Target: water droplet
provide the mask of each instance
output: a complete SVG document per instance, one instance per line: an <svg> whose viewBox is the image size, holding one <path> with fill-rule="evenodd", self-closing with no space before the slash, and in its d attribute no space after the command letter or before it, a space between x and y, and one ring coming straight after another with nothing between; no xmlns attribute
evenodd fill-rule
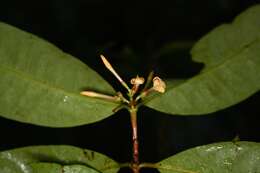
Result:
<svg viewBox="0 0 260 173"><path fill-rule="evenodd" d="M2 155L3 157L13 162L18 166L19 166L22 171L22 172L27 173L31 172L30 171L28 167L27 167L25 163L23 163L23 161L19 159L14 156L9 152L5 153L7 154Z"/></svg>
<svg viewBox="0 0 260 173"><path fill-rule="evenodd" d="M63 102L66 103L68 100L68 96L66 96L63 98Z"/></svg>
<svg viewBox="0 0 260 173"><path fill-rule="evenodd" d="M241 147L237 147L238 152L239 151L244 149Z"/></svg>
<svg viewBox="0 0 260 173"><path fill-rule="evenodd" d="M229 160L224 160L223 164L224 163L226 165L232 165L232 162L228 161Z"/></svg>
<svg viewBox="0 0 260 173"><path fill-rule="evenodd" d="M223 148L222 146L214 146L209 148L205 151L209 152L212 151L216 151Z"/></svg>

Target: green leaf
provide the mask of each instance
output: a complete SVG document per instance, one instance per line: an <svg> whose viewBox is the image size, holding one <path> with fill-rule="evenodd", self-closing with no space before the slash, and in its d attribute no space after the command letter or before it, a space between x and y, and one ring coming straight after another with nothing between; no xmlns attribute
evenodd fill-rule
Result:
<svg viewBox="0 0 260 173"><path fill-rule="evenodd" d="M119 169L119 164L107 157L99 153L70 146L36 146L32 147L28 147L6 151L0 153L0 172L7 173L45 173L49 172L54 173L58 172L69 173L86 173L84 172L93 173L116 173Z"/></svg>
<svg viewBox="0 0 260 173"><path fill-rule="evenodd" d="M168 158L156 164L155 167L157 167L161 173L247 173L251 172L258 173L260 172L260 144L252 142L240 142L236 143L228 142L222 142L224 143L219 143L202 146L187 150L176 155Z"/></svg>
<svg viewBox="0 0 260 173"><path fill-rule="evenodd" d="M79 93L86 89L109 94L115 93L112 87L94 71L74 57L63 52L53 45L33 35L3 23L0 23L0 115L10 119L45 126L62 127L75 126L98 121L107 117L112 114L112 109L118 105L116 104L98 99L83 97Z"/></svg>
<svg viewBox="0 0 260 173"><path fill-rule="evenodd" d="M85 166L79 165L62 166L57 164L47 163L33 163L29 166L31 166L31 172L34 173L99 173L99 172L91 168Z"/></svg>
<svg viewBox="0 0 260 173"><path fill-rule="evenodd" d="M165 93L145 100L147 106L156 110L171 114L188 115L195 115L211 113L235 104L249 97L260 89L260 22L259 18L260 14L260 4L247 10L235 19L233 23L220 26L213 30L199 41L192 50L192 54L193 60L204 63L205 67L201 73L192 78L187 80L181 84L174 87L168 87Z"/></svg>
<svg viewBox="0 0 260 173"><path fill-rule="evenodd" d="M194 61L204 63L205 65L204 71L209 70L224 63L229 59L237 55L241 52L246 48L251 46L256 41L260 38L260 22L259 18L260 12L260 5L252 7L247 10L234 19L233 24L224 24L218 27L209 33L204 37L200 40L198 42L193 48L191 52Z"/></svg>
<svg viewBox="0 0 260 173"><path fill-rule="evenodd" d="M53 163L34 163L30 164L30 172L35 173L45 173L49 172L54 173L63 173L64 171L64 167L61 165ZM92 170L91 168L88 169Z"/></svg>

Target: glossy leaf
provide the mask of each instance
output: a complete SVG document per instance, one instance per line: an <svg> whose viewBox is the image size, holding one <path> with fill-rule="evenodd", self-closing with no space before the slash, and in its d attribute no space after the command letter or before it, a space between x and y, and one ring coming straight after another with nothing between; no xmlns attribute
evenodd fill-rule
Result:
<svg viewBox="0 0 260 173"><path fill-rule="evenodd" d="M186 115L196 115L214 112L235 104L249 97L249 96L260 90L260 22L259 18L260 14L260 4L247 10L235 19L233 23L219 26L204 37L197 43L195 45L191 52L193 60L204 63L205 67L201 73L192 78L187 80L181 84L172 87L168 87L165 94L158 94L145 100L147 106L160 111L171 114Z"/></svg>
<svg viewBox="0 0 260 173"><path fill-rule="evenodd" d="M33 173L100 173L100 172L96 170L85 166L79 165L62 166L62 165L50 163L32 163L31 165L30 163L31 171Z"/></svg>
<svg viewBox="0 0 260 173"><path fill-rule="evenodd" d="M49 172L54 173L88 173L115 173L119 170L119 166L116 162L109 158L103 155L93 151L80 149L75 147L69 146L37 146L33 147L28 147L6 151L0 153L0 173L45 173Z"/></svg>
<svg viewBox="0 0 260 173"><path fill-rule="evenodd" d="M63 52L53 45L33 35L20 30L4 23L0 23L0 115L15 120L40 125L58 127L63 127L80 125L97 121L107 117L112 114L112 109L118 105L102 100L84 97L79 94L82 90L87 89L110 94L114 93L113 88L95 72L86 65L70 55Z"/></svg>
<svg viewBox="0 0 260 173"><path fill-rule="evenodd" d="M260 172L260 144L252 142L240 142L236 143L228 142L222 142L224 143L219 143L202 146L187 150L176 155L168 158L156 164L156 168L157 167L161 173L247 173L252 172L256 173Z"/></svg>

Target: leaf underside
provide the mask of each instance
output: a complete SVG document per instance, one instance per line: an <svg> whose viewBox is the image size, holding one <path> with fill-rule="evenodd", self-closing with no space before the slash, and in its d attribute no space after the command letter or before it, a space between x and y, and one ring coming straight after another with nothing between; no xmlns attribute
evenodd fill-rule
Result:
<svg viewBox="0 0 260 173"><path fill-rule="evenodd" d="M260 10L260 4L247 10L240 15L230 24L221 25L212 31L196 43L191 52L193 61L202 62L205 66L201 73L186 81L178 85L172 87L168 87L165 94L148 97L145 104L149 107L165 113L180 115L199 115L214 112L235 104L247 98L259 90L260 86Z"/></svg>
<svg viewBox="0 0 260 173"><path fill-rule="evenodd" d="M6 151L0 153L0 173L62 173L114 173L119 170L119 166L116 162L109 158L103 155L93 151L85 150L78 148L70 146L37 146L33 147L28 147Z"/></svg>
<svg viewBox="0 0 260 173"><path fill-rule="evenodd" d="M222 143L218 143L202 146L196 147L180 153L174 156L168 158L156 164L156 166L161 173L247 173L251 172L258 173L260 172L260 144L252 142L239 142L235 143L229 142L224 142Z"/></svg>
<svg viewBox="0 0 260 173"><path fill-rule="evenodd" d="M70 55L63 52L53 45L33 35L6 24L0 22L0 115L7 118L23 122L46 126L59 127L64 127L80 125L94 122L105 118L112 114L112 109L116 107L116 104L97 99L84 97L79 94L82 90L91 90L109 94L115 93L112 87L94 71L78 60Z"/></svg>

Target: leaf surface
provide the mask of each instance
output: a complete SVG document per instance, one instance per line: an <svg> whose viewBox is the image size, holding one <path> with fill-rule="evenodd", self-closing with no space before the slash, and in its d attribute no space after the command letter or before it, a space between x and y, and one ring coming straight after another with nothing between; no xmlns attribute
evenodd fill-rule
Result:
<svg viewBox="0 0 260 173"><path fill-rule="evenodd" d="M117 106L116 104L98 99L83 97L79 93L86 89L109 94L115 93L112 87L94 71L86 65L70 55L63 52L53 45L33 35L6 24L0 22L0 115L10 119L40 125L56 127L64 127L80 125L94 122L102 119L112 114L112 109Z"/></svg>
<svg viewBox="0 0 260 173"><path fill-rule="evenodd" d="M37 146L33 147L28 147L6 151L0 153L0 172L7 173L44 173L49 172L56 173L86 173L84 172L93 173L116 173L119 169L119 164L107 157L99 153L70 146Z"/></svg>
<svg viewBox="0 0 260 173"><path fill-rule="evenodd" d="M168 158L156 164L156 166L161 173L247 173L252 172L256 173L260 172L260 144L252 142L239 142L235 143L229 142L224 142L222 143L218 143L202 146L196 147L180 153L174 156Z"/></svg>
<svg viewBox="0 0 260 173"><path fill-rule="evenodd" d="M185 81L182 84L167 88L166 93L150 98L148 97L145 101L147 106L156 110L171 114L184 115L199 115L214 112L235 104L247 98L259 90L260 86L260 22L259 18L260 14L260 4L247 10L237 17L232 24L221 25L212 31L195 44L191 52L194 61L205 63L205 67L201 73Z"/></svg>
<svg viewBox="0 0 260 173"><path fill-rule="evenodd" d="M100 172L96 170L85 166L79 165L62 166L58 164L46 163L32 163L31 165L30 163L31 171L33 173L67 173L100 173Z"/></svg>

